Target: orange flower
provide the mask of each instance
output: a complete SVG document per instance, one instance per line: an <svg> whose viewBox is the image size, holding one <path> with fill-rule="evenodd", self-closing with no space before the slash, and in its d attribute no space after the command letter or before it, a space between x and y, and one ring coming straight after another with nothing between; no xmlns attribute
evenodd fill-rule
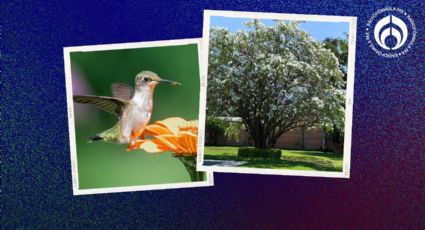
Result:
<svg viewBox="0 0 425 230"><path fill-rule="evenodd" d="M198 126L197 121L187 121L178 117L174 117L159 121L145 127L144 136L152 136L152 139L145 139L139 140L127 150L142 149L151 153L158 153L166 151L172 152L174 156L178 157L183 156L196 156L197 154Z"/></svg>

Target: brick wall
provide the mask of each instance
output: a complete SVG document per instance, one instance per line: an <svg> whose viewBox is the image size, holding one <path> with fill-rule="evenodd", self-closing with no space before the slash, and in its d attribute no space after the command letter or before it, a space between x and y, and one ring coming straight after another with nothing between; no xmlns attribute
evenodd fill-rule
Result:
<svg viewBox="0 0 425 230"><path fill-rule="evenodd" d="M304 136L304 146L302 146L302 132L303 132L302 128L296 128L285 133L279 137L276 143L275 147L279 148L292 149L298 149L317 150L322 148L324 136L324 131L320 130L305 129Z"/></svg>
<svg viewBox="0 0 425 230"><path fill-rule="evenodd" d="M321 150L322 148L325 135L324 131L319 129L304 129L304 146L302 146L302 136L303 131L302 128L296 128L285 133L279 137L275 145L276 148L289 149L296 149L317 150ZM246 131L242 131L239 136L238 140L230 140L223 136L218 139L218 145L237 146L253 146L253 143L249 135ZM326 148L333 151L338 152L342 152L343 147L339 145L335 145L331 139L327 138Z"/></svg>

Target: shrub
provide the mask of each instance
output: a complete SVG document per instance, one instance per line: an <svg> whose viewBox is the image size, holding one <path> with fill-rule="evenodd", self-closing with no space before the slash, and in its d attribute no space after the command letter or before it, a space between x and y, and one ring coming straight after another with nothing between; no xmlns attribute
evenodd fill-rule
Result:
<svg viewBox="0 0 425 230"><path fill-rule="evenodd" d="M219 137L223 135L225 133L225 129L226 125L224 121L216 117L207 117L205 125L206 131L206 140L205 140L207 145L218 145L218 141Z"/></svg>
<svg viewBox="0 0 425 230"><path fill-rule="evenodd" d="M281 155L281 150L271 149L261 149L245 147L243 147L238 149L238 157L250 157L265 158L276 159L280 159Z"/></svg>
<svg viewBox="0 0 425 230"><path fill-rule="evenodd" d="M242 129L242 123L238 122L229 121L222 118L211 116L207 116L206 119L205 127L206 131L206 137L205 141L207 145L219 145L219 139L223 137L227 137L227 140L239 141L239 136Z"/></svg>

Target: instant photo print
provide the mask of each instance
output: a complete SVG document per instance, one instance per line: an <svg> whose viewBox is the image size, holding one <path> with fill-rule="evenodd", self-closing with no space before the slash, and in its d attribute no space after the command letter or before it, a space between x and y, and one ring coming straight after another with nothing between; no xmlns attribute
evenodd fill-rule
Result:
<svg viewBox="0 0 425 230"><path fill-rule="evenodd" d="M201 108L199 144L203 147L198 155L198 169L207 171L264 174L329 177L349 178L350 172L351 131L353 104L354 70L356 35L356 17L243 12L206 10L204 13L202 63Z"/></svg>
<svg viewBox="0 0 425 230"><path fill-rule="evenodd" d="M64 48L69 124L69 135L71 147L71 158L74 195L194 187L213 185L212 173L196 171L196 164L198 129L200 76L200 39L175 40L105 45L70 47Z"/></svg>

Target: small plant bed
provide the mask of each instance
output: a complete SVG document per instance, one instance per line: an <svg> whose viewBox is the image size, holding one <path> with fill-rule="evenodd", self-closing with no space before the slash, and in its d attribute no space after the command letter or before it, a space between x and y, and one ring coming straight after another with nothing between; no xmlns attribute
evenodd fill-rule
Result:
<svg viewBox="0 0 425 230"><path fill-rule="evenodd" d="M240 153L239 147L221 146L206 146L204 150L204 160L214 160L243 161L247 162L238 167L266 168L271 169L309 170L320 171L342 171L342 167L343 155L338 153L309 150L286 150L274 149L266 153L258 153L258 150L245 150L248 149L255 149L243 147L242 154L237 154ZM281 156L277 158L278 152L281 152ZM275 155L270 155L271 151Z"/></svg>
<svg viewBox="0 0 425 230"><path fill-rule="evenodd" d="M248 147L242 147L238 149L238 157L245 157L262 158L269 159L267 158L274 159L280 159L282 154L282 151L278 149L260 149Z"/></svg>

